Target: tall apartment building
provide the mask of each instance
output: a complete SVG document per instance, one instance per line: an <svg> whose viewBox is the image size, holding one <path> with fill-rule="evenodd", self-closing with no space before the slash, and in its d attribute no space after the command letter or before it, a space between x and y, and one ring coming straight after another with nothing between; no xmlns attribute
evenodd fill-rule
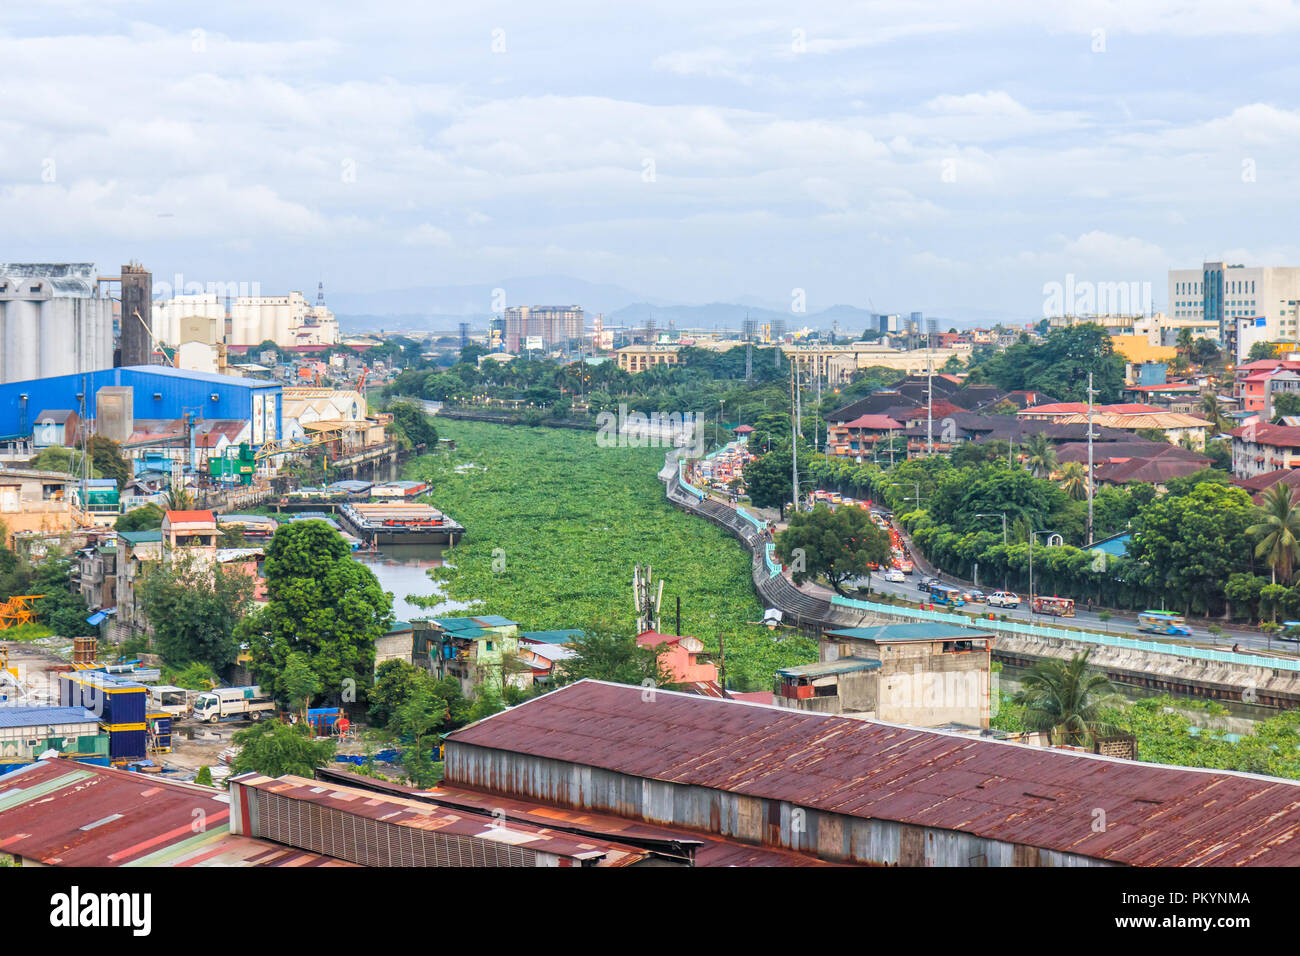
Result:
<svg viewBox="0 0 1300 956"><path fill-rule="evenodd" d="M1241 360L1257 341L1300 342L1300 267L1249 267L1221 262L1205 262L1200 269L1170 270L1168 274L1169 314L1172 319L1192 319L1218 324L1220 339L1237 361Z"/></svg>
<svg viewBox="0 0 1300 956"><path fill-rule="evenodd" d="M580 339L584 331L584 310L578 305L565 306L508 307L504 312L506 351L517 354L528 345L528 339L540 339L543 350L561 346L573 339Z"/></svg>

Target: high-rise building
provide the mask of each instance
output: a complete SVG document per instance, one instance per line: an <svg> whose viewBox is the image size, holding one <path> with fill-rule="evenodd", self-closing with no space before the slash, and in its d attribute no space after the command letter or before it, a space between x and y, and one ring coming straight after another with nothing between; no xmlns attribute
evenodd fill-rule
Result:
<svg viewBox="0 0 1300 956"><path fill-rule="evenodd" d="M154 343L152 337L152 274L137 263L121 266L120 365L125 367L153 364Z"/></svg>
<svg viewBox="0 0 1300 956"><path fill-rule="evenodd" d="M517 353L528 346L528 340L540 341L542 348L549 349L562 346L572 339L581 339L584 333L584 313L579 305L566 306L506 307L504 314L506 350L512 353Z"/></svg>
<svg viewBox="0 0 1300 956"><path fill-rule="evenodd" d="M1221 262L1205 262L1200 269L1169 270L1168 275L1168 314L1173 319L1195 319L1217 324L1221 341L1238 361L1249 352L1251 344L1257 341L1300 342L1300 267L1249 267Z"/></svg>

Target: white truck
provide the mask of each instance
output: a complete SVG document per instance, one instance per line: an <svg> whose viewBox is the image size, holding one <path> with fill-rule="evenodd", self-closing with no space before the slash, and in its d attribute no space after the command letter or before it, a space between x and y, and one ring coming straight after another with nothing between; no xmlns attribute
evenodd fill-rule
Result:
<svg viewBox="0 0 1300 956"><path fill-rule="evenodd" d="M258 721L274 712L276 702L263 694L259 685L219 688L201 693L194 701L192 712L195 719L215 723L224 717L238 717Z"/></svg>
<svg viewBox="0 0 1300 956"><path fill-rule="evenodd" d="M150 713L164 712L169 714L175 719L181 719L190 713L189 694L185 689L171 685L153 685L148 688Z"/></svg>

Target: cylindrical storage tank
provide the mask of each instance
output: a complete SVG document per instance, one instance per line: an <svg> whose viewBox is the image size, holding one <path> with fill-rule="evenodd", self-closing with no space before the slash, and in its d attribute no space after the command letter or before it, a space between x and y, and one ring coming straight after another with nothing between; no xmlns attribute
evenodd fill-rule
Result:
<svg viewBox="0 0 1300 956"><path fill-rule="evenodd" d="M39 354L39 378L46 378L75 372L83 343L76 334L74 316L80 300L65 298L46 299L38 303L38 323L37 330Z"/></svg>
<svg viewBox="0 0 1300 956"><path fill-rule="evenodd" d="M39 324L40 314L39 303L33 300L18 299L9 301L5 333L7 346L4 369L6 381L21 381L40 377L39 346Z"/></svg>

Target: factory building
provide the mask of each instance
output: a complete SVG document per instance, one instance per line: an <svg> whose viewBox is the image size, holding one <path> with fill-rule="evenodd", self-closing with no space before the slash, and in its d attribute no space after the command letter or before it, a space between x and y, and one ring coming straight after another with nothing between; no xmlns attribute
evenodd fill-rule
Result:
<svg viewBox="0 0 1300 956"><path fill-rule="evenodd" d="M95 432L122 443L130 441L136 420L183 419L186 415L192 423L210 420L249 422L249 443L257 447L281 437L281 385L267 381L182 370L166 366L143 366L101 370L78 375L69 375L0 384L0 436L31 436L38 413L50 409L84 409L84 419L95 419Z"/></svg>
<svg viewBox="0 0 1300 956"><path fill-rule="evenodd" d="M311 307L301 292L292 292L285 296L241 296L236 299L230 308L230 333L226 343L232 346L257 346L268 339L283 347L306 346L326 346L336 344L340 341L338 322L322 301Z"/></svg>
<svg viewBox="0 0 1300 956"><path fill-rule="evenodd" d="M141 366L153 364L154 345L151 327L152 301L152 274L137 263L122 265L120 279L121 291L119 359L115 364L121 366Z"/></svg>
<svg viewBox="0 0 1300 956"><path fill-rule="evenodd" d="M108 369L113 366L114 337L112 300L99 292L93 263L27 264L0 264L0 383Z"/></svg>
<svg viewBox="0 0 1300 956"><path fill-rule="evenodd" d="M1286 866L1300 862L1300 782L1243 773L1165 766L1078 752L1039 748L968 734L945 732L584 679L470 725L446 737L444 786L476 792L487 805L519 800L560 808L548 820L566 813L609 814L639 824L679 828L824 861L909 866Z"/></svg>

